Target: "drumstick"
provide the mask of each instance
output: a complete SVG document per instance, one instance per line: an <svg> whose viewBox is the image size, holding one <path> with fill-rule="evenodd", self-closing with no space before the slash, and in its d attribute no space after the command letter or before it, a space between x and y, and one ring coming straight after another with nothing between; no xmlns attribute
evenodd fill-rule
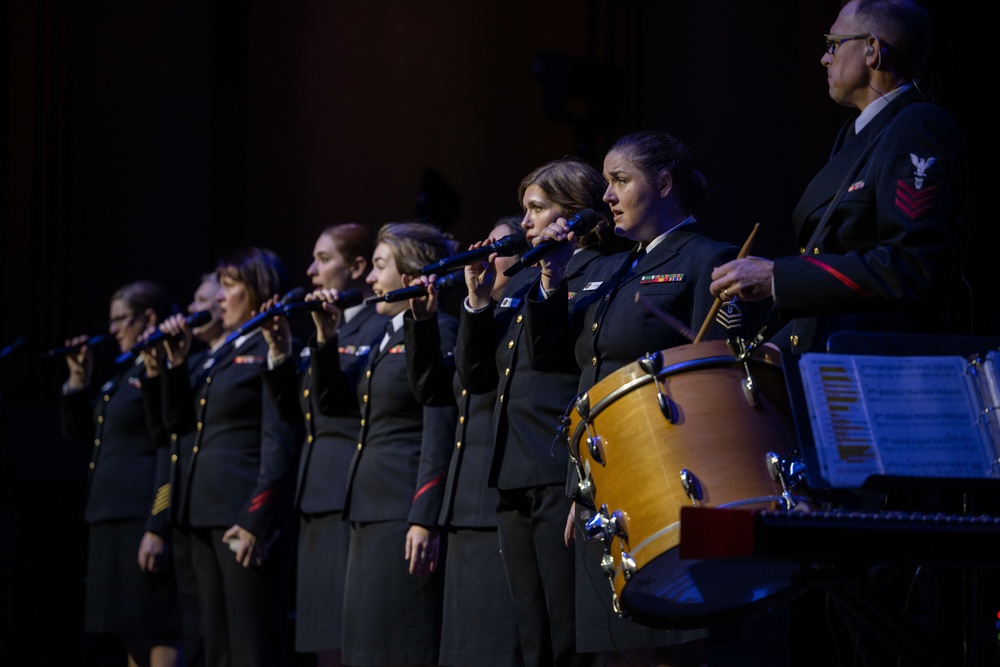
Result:
<svg viewBox="0 0 1000 667"><path fill-rule="evenodd" d="M717 296L712 306L697 335L693 340L694 344L700 342L709 327L716 316L723 302L721 296ZM756 222L751 232L737 256L737 259L745 258L748 254L755 236L759 228L760 224Z"/></svg>
<svg viewBox="0 0 1000 667"><path fill-rule="evenodd" d="M646 297L642 296L636 291L635 297L635 301L644 307L649 312L655 315L684 336L689 340L694 340L693 332L681 321L665 311L659 308Z"/></svg>

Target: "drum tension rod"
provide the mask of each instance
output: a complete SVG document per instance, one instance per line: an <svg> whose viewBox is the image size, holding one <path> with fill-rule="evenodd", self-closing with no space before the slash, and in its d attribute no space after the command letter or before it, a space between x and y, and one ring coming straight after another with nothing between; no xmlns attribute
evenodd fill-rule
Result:
<svg viewBox="0 0 1000 667"><path fill-rule="evenodd" d="M658 380L658 376L663 366L663 360L662 353L658 351L652 353L648 353L638 359L639 366L649 375L652 376L657 388L657 401L661 412L670 424L676 423L677 417L677 411L670 397L663 393Z"/></svg>
<svg viewBox="0 0 1000 667"><path fill-rule="evenodd" d="M798 502L791 492L802 484L805 478L805 463L799 458L797 449L784 457L779 457L775 452L766 453L767 465L772 479L780 484L782 488L781 501L782 509L791 510L795 508Z"/></svg>
<svg viewBox="0 0 1000 667"><path fill-rule="evenodd" d="M732 352L743 365L745 370L745 377L741 382L741 387L743 391L745 399L750 407L755 408L759 406L759 389L751 373L749 365L749 360L754 347L753 343L748 344L746 340L738 337L727 339L727 345Z"/></svg>

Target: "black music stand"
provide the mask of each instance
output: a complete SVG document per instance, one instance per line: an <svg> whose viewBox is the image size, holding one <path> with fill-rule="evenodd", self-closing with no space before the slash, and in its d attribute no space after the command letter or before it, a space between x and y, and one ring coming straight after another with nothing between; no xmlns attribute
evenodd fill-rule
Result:
<svg viewBox="0 0 1000 667"><path fill-rule="evenodd" d="M951 597L942 595L939 608L966 615L957 619L958 626L934 635L905 608L884 595L885 588L879 585L878 577L903 572L893 563L879 562L880 552L874 548L852 561L815 569L804 567L805 584L821 589L830 608L837 610L845 623L859 630L863 627L891 653L897 653L902 664L925 665L960 664L953 661L960 652L965 665L996 664L997 650L993 627L984 627L984 622L995 620L996 607L982 610L983 618L977 619L979 598L982 579L987 579L996 593L997 581L980 570L1000 567L1000 559L938 571L930 566L931 585L943 590L945 582L957 583ZM826 498L833 507L864 511L883 509L888 501L900 505L894 508L918 513L927 511L964 513L991 510L996 513L1000 499L1000 480L871 475L859 489L836 488L822 475L797 357L785 360L784 367L801 454L806 466L806 481L819 498ZM835 355L922 356L957 355L967 359L1000 348L1000 339L993 338L857 332L839 332L828 338L827 351ZM921 563L918 552L908 564ZM927 540L936 539L933 531L927 532ZM991 660L981 664L976 657ZM991 603L998 605L1000 598L994 598Z"/></svg>

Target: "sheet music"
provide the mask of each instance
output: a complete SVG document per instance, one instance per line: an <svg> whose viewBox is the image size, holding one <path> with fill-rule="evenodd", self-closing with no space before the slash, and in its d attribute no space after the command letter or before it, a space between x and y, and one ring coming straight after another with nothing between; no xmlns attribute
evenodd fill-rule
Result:
<svg viewBox="0 0 1000 667"><path fill-rule="evenodd" d="M799 362L822 477L836 488L859 488L868 476L874 474L921 477L980 478L994 476L990 469L995 457L993 443L988 441L980 424L976 383L968 372L968 362L960 357L900 357L835 354L804 354Z"/></svg>

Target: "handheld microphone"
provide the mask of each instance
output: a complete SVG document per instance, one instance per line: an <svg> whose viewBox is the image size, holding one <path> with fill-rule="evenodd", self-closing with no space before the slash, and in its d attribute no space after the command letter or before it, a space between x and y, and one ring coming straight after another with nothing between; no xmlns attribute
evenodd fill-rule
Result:
<svg viewBox="0 0 1000 667"><path fill-rule="evenodd" d="M28 340L26 336L21 336L14 341L14 342L0 350L0 359L4 358L17 350L27 344Z"/></svg>
<svg viewBox="0 0 1000 667"><path fill-rule="evenodd" d="M100 334L89 338L75 345L60 347L49 350L39 355L42 358L49 358L67 355L74 353L84 346L94 347L104 343L112 339L110 335Z"/></svg>
<svg viewBox="0 0 1000 667"><path fill-rule="evenodd" d="M455 254L423 267L421 275L439 274L446 273L473 263L487 259L489 255L495 253L499 256L506 257L521 253L530 248L526 237L522 234L510 234L494 242L477 249Z"/></svg>
<svg viewBox="0 0 1000 667"><path fill-rule="evenodd" d="M286 293L279 301L279 302L267 310L253 317L230 333L224 341L227 346L241 336L251 332L262 325L267 320L275 316L284 314L284 308L291 303L301 302L307 294L306 290L301 287L297 287Z"/></svg>
<svg viewBox="0 0 1000 667"><path fill-rule="evenodd" d="M128 351L122 354L117 357L115 363L120 364L130 360L136 356L141 352L149 349L169 336L164 331L157 330L150 335L146 340L138 342ZM191 327L196 327L204 325L211 321L212 317L211 313L206 310L194 312L186 317L186 323Z"/></svg>
<svg viewBox="0 0 1000 667"><path fill-rule="evenodd" d="M318 312L323 311L325 302L320 300L310 300L308 301L300 301L288 304L281 309L285 316L298 312ZM362 303L362 292L358 289L349 289L338 292L338 298L332 303L341 309L345 309Z"/></svg>
<svg viewBox="0 0 1000 667"><path fill-rule="evenodd" d="M503 272L505 276L510 277L527 267L533 265L556 248L557 244L550 242L543 242L524 253L519 261ZM603 218L600 214L591 209L583 209L567 220L567 225L578 237L592 230Z"/></svg>
<svg viewBox="0 0 1000 667"><path fill-rule="evenodd" d="M371 297L365 300L366 304L381 302L392 302L425 296L428 288L424 285L415 285L388 292L380 296ZM464 284L464 270L453 272L437 278L434 282L434 286L439 290L451 288L458 284Z"/></svg>

